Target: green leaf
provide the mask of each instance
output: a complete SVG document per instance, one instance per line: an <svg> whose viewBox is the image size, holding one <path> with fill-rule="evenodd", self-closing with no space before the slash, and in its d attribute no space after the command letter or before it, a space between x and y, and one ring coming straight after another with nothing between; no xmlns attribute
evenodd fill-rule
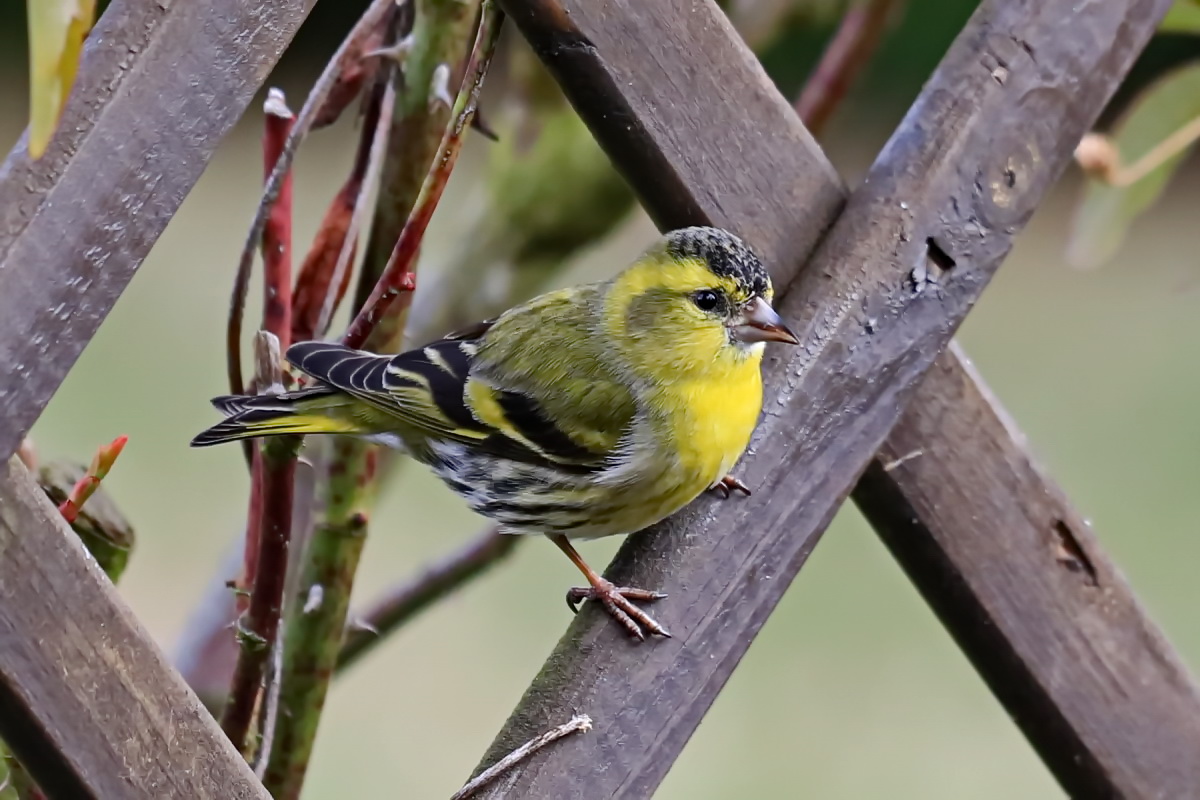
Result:
<svg viewBox="0 0 1200 800"><path fill-rule="evenodd" d="M1128 186L1111 186L1095 179L1088 179L1071 227L1066 256L1068 263L1080 268L1093 268L1110 260L1122 244L1131 225L1159 199L1176 170L1195 144L1165 160L1143 178ZM1120 153L1122 164L1127 167L1200 115L1200 63L1192 63L1171 71L1144 89L1115 125L1111 135Z"/></svg>
<svg viewBox="0 0 1200 800"><path fill-rule="evenodd" d="M1187 33L1200 35L1200 0L1176 0L1160 24L1158 31L1162 33Z"/></svg>
<svg viewBox="0 0 1200 800"><path fill-rule="evenodd" d="M75 77L84 38L93 21L95 10L95 0L27 0L30 59L30 82L31 98L28 148L31 156L36 159L42 155L53 133Z"/></svg>

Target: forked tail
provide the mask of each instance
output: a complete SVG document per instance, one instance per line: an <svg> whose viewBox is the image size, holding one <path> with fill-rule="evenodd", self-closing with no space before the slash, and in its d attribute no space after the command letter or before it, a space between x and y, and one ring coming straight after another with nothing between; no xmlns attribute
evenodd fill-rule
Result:
<svg viewBox="0 0 1200 800"><path fill-rule="evenodd" d="M318 386L295 391L271 395L223 396L214 398L211 403L228 417L198 434L191 442L192 447L209 446L242 439L285 434L340 433L353 432L351 426L329 413L347 404L350 399L328 387Z"/></svg>

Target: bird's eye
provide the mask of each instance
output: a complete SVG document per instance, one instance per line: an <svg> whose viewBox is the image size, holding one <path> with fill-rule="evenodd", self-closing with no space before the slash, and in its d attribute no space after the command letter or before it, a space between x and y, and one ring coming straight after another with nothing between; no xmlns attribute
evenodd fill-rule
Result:
<svg viewBox="0 0 1200 800"><path fill-rule="evenodd" d="M711 311L717 308L720 304L720 297L717 292L710 290L700 290L693 295L693 300L697 307L705 311Z"/></svg>

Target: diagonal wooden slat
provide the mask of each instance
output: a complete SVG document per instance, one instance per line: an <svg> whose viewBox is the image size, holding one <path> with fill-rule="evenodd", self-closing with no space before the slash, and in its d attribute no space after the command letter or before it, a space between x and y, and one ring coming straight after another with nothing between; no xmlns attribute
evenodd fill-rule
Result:
<svg viewBox="0 0 1200 800"><path fill-rule="evenodd" d="M1037 204L1165 11L1165 2L1107 2L1076 9L1062 0L1042 4L987 2L976 14L871 172L872 176L785 304L808 322L806 354L771 371L772 385L795 404L790 412L770 405L752 456L742 468L771 499L751 510L701 506L625 545L608 573L617 581L666 586L673 596L655 611L678 639L635 648L620 642L599 615L581 615L563 639L482 762L486 765L572 708L595 717L596 730L537 756L498 783L486 796L645 797L657 785L810 550L842 496L950 333ZM909 571L940 612L959 598L995 611L988 595L1004 598L1007 629L997 636L969 636L985 614L942 615L977 665L1005 652L984 674L1066 788L1099 796L1195 795L1198 703L1195 685L1104 555L1084 533L1075 537L1103 582L1103 593L1088 590L1053 548L946 547L946 536L979 544L1012 538L1044 543L1060 518L1073 527L1078 519L1056 487L1037 471L999 409L950 350L917 391L916 401L951 423L916 428L926 466L951 487L955 510L931 501L904 505L937 540L907 531L884 536L896 552L925 553L927 568ZM819 169L800 176L817 150L778 109L785 105L713 4L662 0L653 3L509 0L506 7L661 226L718 223L744 234L785 282L810 251L789 246L786 232L810 242L837 213L842 191L822 156ZM855 496L891 513L919 488L893 460L912 451L911 412L868 473L876 481ZM1098 665L1063 672L1071 662L1044 657L1046 637L1071 639L1067 654L1098 631L1105 636ZM978 518L997 501L1055 513ZM974 424L976 447L956 451L946 431ZM1103 705L1121 692L1121 726L1103 727ZM964 483L953 467L971 458L983 480ZM816 176L820 190L773 202ZM962 580L950 588L941 580L952 571ZM1001 570L990 560L999 551L1008 557Z"/></svg>
<svg viewBox="0 0 1200 800"><path fill-rule="evenodd" d="M214 0L210 3L114 1L88 37L78 79L55 136L42 160L31 162L22 142L0 167L0 377L0 459L7 459L16 449L203 170L217 146L242 113L316 0Z"/></svg>
<svg viewBox="0 0 1200 800"><path fill-rule="evenodd" d="M1024 439L955 345L936 364L851 496L1071 797L1200 797L1200 692L1185 665L1141 606L1124 577L1100 547L1089 525L1025 450Z"/></svg>
<svg viewBox="0 0 1200 800"><path fill-rule="evenodd" d="M106 800L158 800L172 798L267 800L268 795L239 754L127 608L116 601L111 584L15 455L0 471L0 733L49 797Z"/></svg>

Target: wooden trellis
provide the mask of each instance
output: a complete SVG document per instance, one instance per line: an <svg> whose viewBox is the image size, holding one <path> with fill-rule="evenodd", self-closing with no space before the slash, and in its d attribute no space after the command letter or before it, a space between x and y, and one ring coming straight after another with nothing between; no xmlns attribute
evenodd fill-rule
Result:
<svg viewBox="0 0 1200 800"><path fill-rule="evenodd" d="M1065 788L1078 797L1200 797L1200 691L1061 492L1041 471L950 337L1165 13L1168 0L984 0L859 188L850 198L835 171L711 0L505 0L502 5L553 71L574 104L661 227L713 223L740 232L763 255L786 294L781 305L805 342L791 361L768 364L768 413L740 472L767 501L693 509L623 546L609 577L663 587L673 599L660 613L677 638L634 647L594 610L579 614L484 762L579 710L591 715L595 729L534 756L485 792L488 797L639 798L651 795L848 493L855 500ZM117 3L101 21L110 46L90 53L61 138L37 165L17 151L0 172L0 459L14 451L313 2ZM0 478L0 731L52 797L266 797L254 777L33 486L15 457ZM227 57L196 47L207 36Z"/></svg>

